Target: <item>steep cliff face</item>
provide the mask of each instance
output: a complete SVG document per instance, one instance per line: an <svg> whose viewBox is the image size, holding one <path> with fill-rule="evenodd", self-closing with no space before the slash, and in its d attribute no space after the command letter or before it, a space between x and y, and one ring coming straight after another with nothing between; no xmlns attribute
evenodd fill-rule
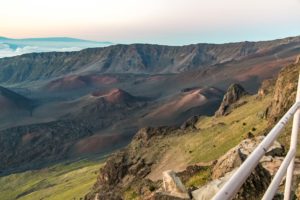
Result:
<svg viewBox="0 0 300 200"><path fill-rule="evenodd" d="M298 81L300 68L300 64L298 61L295 63L290 65L283 68L279 74L275 85L274 92L273 100L271 104L268 108L266 112L268 118L270 122L270 123L274 123L279 120L279 119L295 102Z"/></svg>

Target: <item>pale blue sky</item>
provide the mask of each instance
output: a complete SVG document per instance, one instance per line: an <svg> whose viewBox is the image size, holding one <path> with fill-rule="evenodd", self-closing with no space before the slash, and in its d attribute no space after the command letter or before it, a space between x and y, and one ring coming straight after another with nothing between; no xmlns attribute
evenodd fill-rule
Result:
<svg viewBox="0 0 300 200"><path fill-rule="evenodd" d="M117 43L152 43L177 45L204 42L217 43L251 40L265 40L290 36L300 35L300 0L146 0L60 0L0 0L1 5L0 16L0 35L14 38L37 37L65 36L102 41L111 41Z"/></svg>

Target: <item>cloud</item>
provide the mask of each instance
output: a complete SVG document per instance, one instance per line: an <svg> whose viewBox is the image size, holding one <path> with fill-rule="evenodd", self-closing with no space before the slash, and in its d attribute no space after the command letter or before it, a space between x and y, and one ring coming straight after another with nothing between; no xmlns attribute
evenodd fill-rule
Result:
<svg viewBox="0 0 300 200"><path fill-rule="evenodd" d="M0 44L0 58L16 56L28 53L39 52L51 52L55 51L59 52L74 51L78 51L82 49L84 49L80 47L56 47L58 48L48 47L30 46L22 46L24 47L19 46L15 48L12 48L9 44L1 43Z"/></svg>

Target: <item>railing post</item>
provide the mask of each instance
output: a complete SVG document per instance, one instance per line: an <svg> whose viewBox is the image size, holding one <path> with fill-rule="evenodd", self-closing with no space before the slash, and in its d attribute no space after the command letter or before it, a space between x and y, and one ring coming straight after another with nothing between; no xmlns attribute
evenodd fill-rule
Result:
<svg viewBox="0 0 300 200"><path fill-rule="evenodd" d="M290 164L287 170L284 195L284 200L290 200L291 198L291 193L293 174L294 169L294 165L295 155L293 159L292 159ZM299 108L295 114L294 114L292 131L290 145L290 149L292 148L297 149L297 138L299 129L300 121L300 110ZM296 102L299 102L300 100L300 75L299 73L298 81L296 98Z"/></svg>

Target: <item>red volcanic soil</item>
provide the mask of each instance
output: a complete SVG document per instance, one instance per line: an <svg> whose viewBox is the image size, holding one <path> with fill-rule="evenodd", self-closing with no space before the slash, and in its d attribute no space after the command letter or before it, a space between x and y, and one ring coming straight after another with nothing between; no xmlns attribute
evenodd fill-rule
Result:
<svg viewBox="0 0 300 200"><path fill-rule="evenodd" d="M96 86L107 85L115 83L118 81L116 78L104 75L69 75L71 76L66 76L62 78L52 81L45 86L46 90L53 91L70 90L83 88L89 86Z"/></svg>
<svg viewBox="0 0 300 200"><path fill-rule="evenodd" d="M106 93L102 91L94 91L96 92L92 92L91 95L91 96L96 97L101 97L107 94L108 93Z"/></svg>
<svg viewBox="0 0 300 200"><path fill-rule="evenodd" d="M202 106L209 102L211 100L217 98L217 96L221 96L222 95L220 91L216 89L212 88L208 88L210 89L194 89L183 92L180 96L176 97L165 103L156 109L146 116L155 119L167 118L171 118L194 107Z"/></svg>
<svg viewBox="0 0 300 200"><path fill-rule="evenodd" d="M72 151L76 154L82 154L97 153L102 151L109 150L116 145L119 144L122 139L122 136L118 135L112 135L114 134L110 135L94 135L87 138L85 138L79 141L74 145L74 150Z"/></svg>
<svg viewBox="0 0 300 200"><path fill-rule="evenodd" d="M126 102L131 101L131 102L136 100L135 97L128 93L120 89L116 88L111 90L108 93L104 93L100 91L98 92L93 92L91 95L94 97L100 97L105 99L107 101L105 102L113 103L111 104Z"/></svg>
<svg viewBox="0 0 300 200"><path fill-rule="evenodd" d="M133 100L135 98L128 93L122 90L118 89L114 89L112 90L104 97L106 101L111 102L109 103L114 103L125 102L129 100Z"/></svg>
<svg viewBox="0 0 300 200"><path fill-rule="evenodd" d="M250 69L244 71L246 72L242 73L241 73L236 76L235 75L236 80L241 81L245 81L249 78L247 77L256 76L260 76L262 80L263 79L269 78L270 74L276 74L276 72L284 66L290 63L294 60L294 56L290 57L287 57L283 59L274 59L273 61L267 62L261 62L253 65Z"/></svg>

